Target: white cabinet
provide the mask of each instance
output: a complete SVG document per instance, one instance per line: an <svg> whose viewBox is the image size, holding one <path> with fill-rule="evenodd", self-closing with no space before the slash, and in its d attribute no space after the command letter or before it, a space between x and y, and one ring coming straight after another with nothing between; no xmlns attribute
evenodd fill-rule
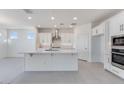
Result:
<svg viewBox="0 0 124 93"><path fill-rule="evenodd" d="M111 51L112 48L111 43L111 36L119 35L124 34L124 12L120 12L122 13L118 14L111 18L106 21L105 26L105 47L104 62L104 68L109 71L117 75L118 76L119 76L124 79L124 70L123 70L112 65L111 64L112 60L111 56L112 58Z"/></svg>
<svg viewBox="0 0 124 93"><path fill-rule="evenodd" d="M74 39L73 41L74 37L73 39L74 35L73 33L61 33L61 47L70 48L74 47L73 46L73 43Z"/></svg>
<svg viewBox="0 0 124 93"><path fill-rule="evenodd" d="M54 68L51 69L56 70L57 69L61 71L62 71L64 67L64 70L68 70L66 71L71 70L78 70L78 64L77 59L77 55L72 53L73 54L63 54L65 55L61 54L57 54L53 53L51 58L53 59L51 60ZM71 64L71 65L70 66L70 64Z"/></svg>
<svg viewBox="0 0 124 93"><path fill-rule="evenodd" d="M110 28L111 22L109 20L105 22L105 35L104 33L105 39L105 47L104 60L104 68L110 71L111 71L111 41L110 32Z"/></svg>
<svg viewBox="0 0 124 93"><path fill-rule="evenodd" d="M91 53L92 55L91 54L92 58L91 56L92 62L99 62L103 63L104 61L104 57L105 43L104 35L105 29L105 23L101 23L101 24L97 26L94 28L93 27L92 34L92 40L91 47L92 45L91 49Z"/></svg>
<svg viewBox="0 0 124 93"><path fill-rule="evenodd" d="M104 60L104 69L109 70L110 72L111 68L111 59L110 55L104 55L105 59Z"/></svg>
<svg viewBox="0 0 124 93"><path fill-rule="evenodd" d="M99 34L98 30L99 32L99 28L98 27L95 27L94 29L93 27L92 34L94 36Z"/></svg>
<svg viewBox="0 0 124 93"><path fill-rule="evenodd" d="M30 54L26 53L25 56L25 71L78 71L78 66L77 53L72 53L74 52L70 53L60 53L62 52L58 53L54 53L48 52L50 53L28 53Z"/></svg>
<svg viewBox="0 0 124 93"><path fill-rule="evenodd" d="M92 30L92 34L93 36L96 35L97 31L97 28L93 28Z"/></svg>
<svg viewBox="0 0 124 93"><path fill-rule="evenodd" d="M51 33L40 33L40 41L41 47L49 47L51 43Z"/></svg>
<svg viewBox="0 0 124 93"><path fill-rule="evenodd" d="M121 13L115 16L110 19L110 36L118 35L123 34L124 34L124 12L121 12Z"/></svg>
<svg viewBox="0 0 124 93"><path fill-rule="evenodd" d="M51 54L39 54L35 55L31 54L33 55L28 54L30 55L25 54L25 70L30 71L37 71L37 70L46 68L49 69L49 67L53 66L52 65L51 58ZM40 63L39 61L40 59Z"/></svg>
<svg viewBox="0 0 124 93"><path fill-rule="evenodd" d="M105 24L101 24L96 27L92 29L92 36L104 34L104 29L103 25Z"/></svg>
<svg viewBox="0 0 124 93"><path fill-rule="evenodd" d="M124 70L121 69L117 67L113 66L111 66L111 72L120 77L124 79Z"/></svg>

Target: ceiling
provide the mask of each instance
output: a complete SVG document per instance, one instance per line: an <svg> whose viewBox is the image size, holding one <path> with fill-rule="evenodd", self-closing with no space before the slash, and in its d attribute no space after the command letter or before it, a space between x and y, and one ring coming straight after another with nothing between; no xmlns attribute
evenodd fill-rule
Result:
<svg viewBox="0 0 124 93"><path fill-rule="evenodd" d="M8 26L22 26L27 27L34 26L32 27L39 25L44 28L49 27L54 27L54 25L57 25L57 27L60 27L60 23L62 23L64 24L63 27L69 27L69 25L73 23L77 23L77 25L82 25L91 22L100 22L98 21L103 20L121 11L122 10L112 9L31 9L27 10L23 9L0 9L0 24ZM73 17L77 17L79 19L77 20L73 20ZM51 20L52 15L53 16L55 17L55 20ZM30 21L28 18L29 16L33 18Z"/></svg>

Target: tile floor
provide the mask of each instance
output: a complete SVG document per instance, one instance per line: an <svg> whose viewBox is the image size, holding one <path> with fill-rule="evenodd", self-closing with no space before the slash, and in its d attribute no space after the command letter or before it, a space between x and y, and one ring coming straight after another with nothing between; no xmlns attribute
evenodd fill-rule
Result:
<svg viewBox="0 0 124 93"><path fill-rule="evenodd" d="M39 72L41 71L33 72L24 72L24 59L20 58L8 58L0 61L0 83L4 83L19 84L124 84L124 80L113 74L112 73L105 70L104 71L103 64L99 63L92 63L81 61L79 61L79 71L72 71L74 72L66 71L48 71L44 72L46 71Z"/></svg>

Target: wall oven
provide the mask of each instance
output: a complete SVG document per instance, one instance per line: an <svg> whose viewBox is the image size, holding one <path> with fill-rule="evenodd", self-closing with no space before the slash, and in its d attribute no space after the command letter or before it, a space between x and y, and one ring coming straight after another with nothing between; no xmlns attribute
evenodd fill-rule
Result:
<svg viewBox="0 0 124 93"><path fill-rule="evenodd" d="M124 49L112 49L112 65L118 67L122 69L124 69Z"/></svg>
<svg viewBox="0 0 124 93"><path fill-rule="evenodd" d="M122 69L124 69L124 35L122 36L123 35L119 36L116 36L112 37L112 48L111 52L112 58L112 65Z"/></svg>

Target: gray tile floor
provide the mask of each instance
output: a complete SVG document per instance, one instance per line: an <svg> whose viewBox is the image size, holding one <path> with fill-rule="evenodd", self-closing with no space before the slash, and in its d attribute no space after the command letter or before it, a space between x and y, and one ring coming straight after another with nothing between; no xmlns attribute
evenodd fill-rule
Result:
<svg viewBox="0 0 124 93"><path fill-rule="evenodd" d="M13 79L19 75L24 72L24 59L22 58L8 58L4 59L0 59L0 84L2 83L6 84L4 83L10 83Z"/></svg>
<svg viewBox="0 0 124 93"><path fill-rule="evenodd" d="M92 63L81 61L79 61L79 71L75 72L77 71L71 72L73 71L50 71L44 72L46 71L38 72L24 72L22 71L23 67L22 63L25 63L22 61L24 61L23 59L16 58L10 59L4 60L6 64L11 64L4 68L4 69L6 68L7 69L10 65L9 70L13 70L11 72L15 77L10 81L7 83L18 84L107 84L124 84L124 80L113 74L105 70L104 71L103 64L99 63ZM22 68L19 72L19 70L22 65ZM0 64L3 68L2 64ZM15 67L15 71L14 73L14 69ZM15 73L16 72L18 73Z"/></svg>

